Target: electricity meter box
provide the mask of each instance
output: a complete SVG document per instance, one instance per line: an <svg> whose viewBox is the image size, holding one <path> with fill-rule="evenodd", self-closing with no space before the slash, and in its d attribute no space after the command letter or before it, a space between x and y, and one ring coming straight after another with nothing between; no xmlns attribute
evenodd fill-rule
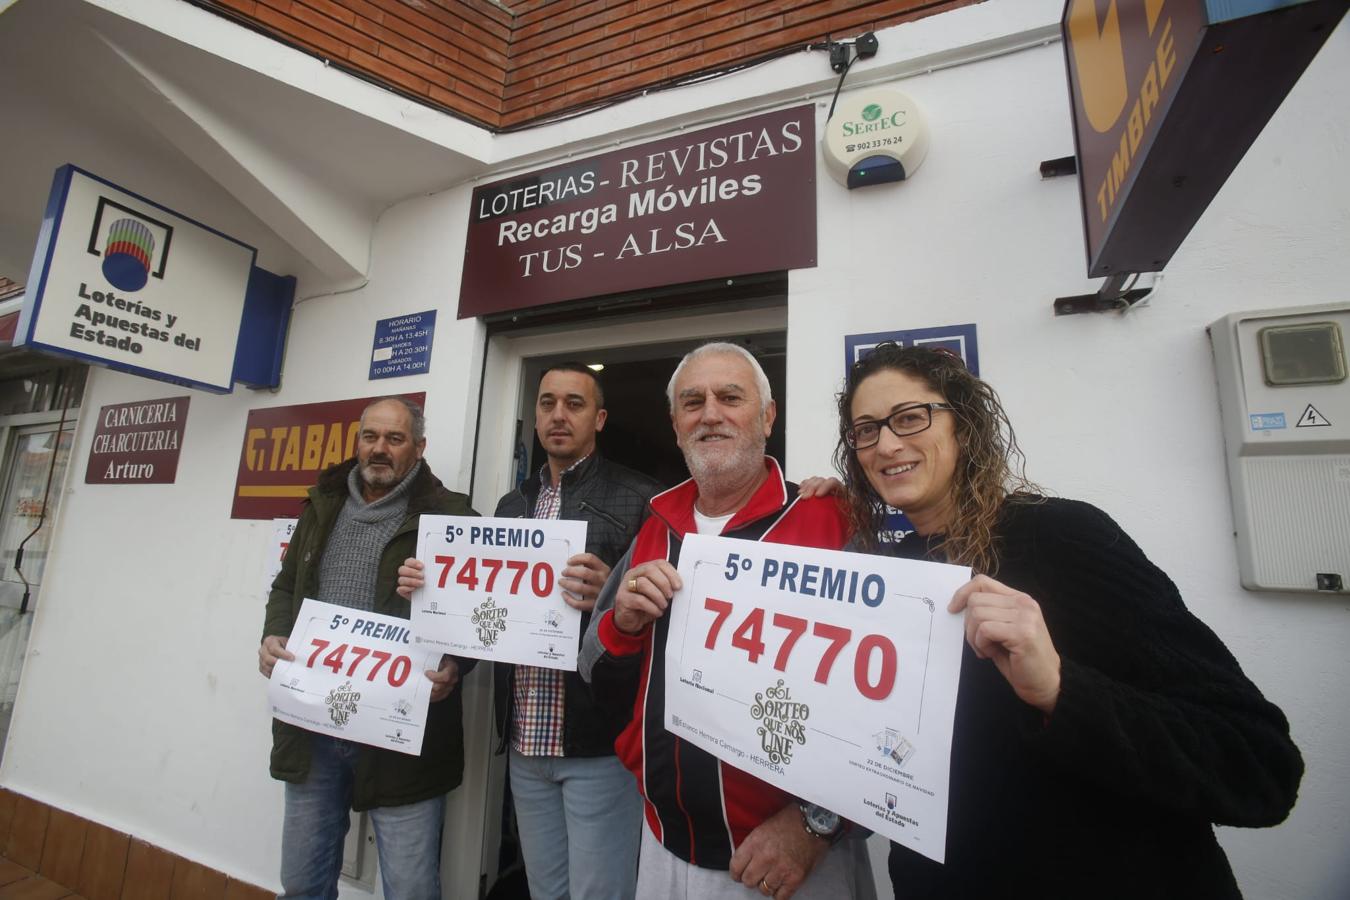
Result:
<svg viewBox="0 0 1350 900"><path fill-rule="evenodd" d="M1347 378L1346 342L1350 335L1350 303L1233 313L1213 323L1208 329L1214 353L1241 582L1249 590L1350 593L1350 382Z"/></svg>

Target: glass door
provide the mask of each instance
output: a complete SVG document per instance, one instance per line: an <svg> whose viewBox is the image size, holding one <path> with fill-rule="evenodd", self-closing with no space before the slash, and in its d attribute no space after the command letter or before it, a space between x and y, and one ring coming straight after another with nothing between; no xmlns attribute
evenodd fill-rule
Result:
<svg viewBox="0 0 1350 900"><path fill-rule="evenodd" d="M12 606L16 595L21 605L26 593L30 608L45 571L52 528L61 496L74 432L74 422L69 422L59 431L56 423L15 428L5 471L4 500L0 510L0 579L10 585L3 593L3 606Z"/></svg>

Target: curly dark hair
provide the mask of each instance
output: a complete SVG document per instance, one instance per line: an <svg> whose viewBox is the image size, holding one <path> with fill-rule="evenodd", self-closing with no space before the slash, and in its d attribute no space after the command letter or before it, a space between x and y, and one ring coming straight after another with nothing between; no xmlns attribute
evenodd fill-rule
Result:
<svg viewBox="0 0 1350 900"><path fill-rule="evenodd" d="M850 367L844 391L838 395L839 435L834 461L846 487L846 508L858 543L869 552L878 550L878 532L883 526L885 506L844 437L852 422L852 403L859 385L871 375L891 369L919 378L953 407L959 456L952 486L953 514L940 538L940 548L948 560L993 575L999 566L994 531L1003 503L1011 498L1032 501L1042 491L1025 477L1025 460L1007 416L994 389L970 372L960 357L945 348L905 347L886 341Z"/></svg>

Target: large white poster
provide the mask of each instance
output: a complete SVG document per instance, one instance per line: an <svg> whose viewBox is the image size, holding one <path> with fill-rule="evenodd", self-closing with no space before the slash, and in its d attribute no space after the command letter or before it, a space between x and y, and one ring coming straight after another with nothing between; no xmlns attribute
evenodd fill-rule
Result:
<svg viewBox="0 0 1350 900"><path fill-rule="evenodd" d="M293 534L298 522L296 518L273 518L273 531L264 560L263 587L263 598L269 597L272 584L281 569Z"/></svg>
<svg viewBox="0 0 1350 900"><path fill-rule="evenodd" d="M274 717L308 730L413 755L420 755L432 684L424 672L439 668L441 651L412 645L408 620L344 607L305 598L286 647L295 657L295 661L278 660L269 682L268 695Z"/></svg>
<svg viewBox="0 0 1350 900"><path fill-rule="evenodd" d="M969 578L969 568L692 534L682 545L679 568L683 586L671 603L665 674L667 729L735 766L941 862L944 858L952 729L963 642L963 618L945 611L951 597Z"/></svg>
<svg viewBox="0 0 1350 900"><path fill-rule="evenodd" d="M411 618L415 640L455 655L567 670L575 670L581 613L565 603L559 583L567 558L585 551L586 523L577 521L441 516L421 516L416 557L425 564L425 587L413 594Z"/></svg>

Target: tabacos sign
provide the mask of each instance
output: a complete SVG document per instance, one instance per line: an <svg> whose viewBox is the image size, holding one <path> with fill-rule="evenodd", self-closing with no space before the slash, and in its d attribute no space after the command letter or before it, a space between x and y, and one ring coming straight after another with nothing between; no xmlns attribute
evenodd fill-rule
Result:
<svg viewBox="0 0 1350 900"><path fill-rule="evenodd" d="M291 518L298 516L309 489L315 485L322 470L355 456L361 414L376 397L362 398L249 410L242 443L230 518L243 519ZM398 395L421 405L425 403L425 392Z"/></svg>
<svg viewBox="0 0 1350 900"><path fill-rule="evenodd" d="M148 377L218 392L231 391L236 369L236 356L256 254L256 249L69 164L57 170L29 281L31 288L20 317L14 343Z"/></svg>

